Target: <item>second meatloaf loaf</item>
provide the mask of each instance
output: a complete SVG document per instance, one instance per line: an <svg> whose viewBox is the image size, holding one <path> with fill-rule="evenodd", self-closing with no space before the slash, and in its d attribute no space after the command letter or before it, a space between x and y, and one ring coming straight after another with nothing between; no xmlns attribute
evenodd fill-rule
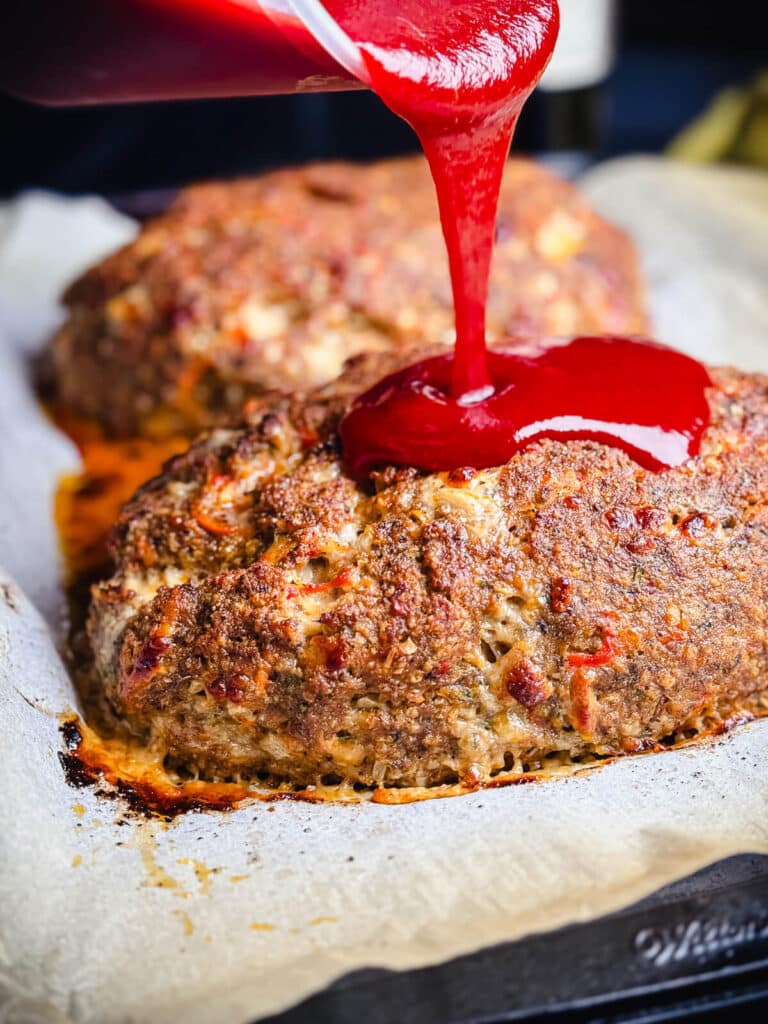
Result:
<svg viewBox="0 0 768 1024"><path fill-rule="evenodd" d="M450 343L453 315L446 259L432 183L425 161L419 157L362 166L336 163L282 171L231 183L199 185L182 191L167 213L147 224L132 243L86 273L64 295L69 317L52 344L58 400L69 410L96 419L114 436L192 432L238 411L244 399L270 388L308 387L335 377L346 357L364 350L385 351L416 343ZM596 215L575 188L530 161L511 160L502 190L488 312L489 340L499 337L644 332L647 328L639 273L633 246L625 234Z"/></svg>

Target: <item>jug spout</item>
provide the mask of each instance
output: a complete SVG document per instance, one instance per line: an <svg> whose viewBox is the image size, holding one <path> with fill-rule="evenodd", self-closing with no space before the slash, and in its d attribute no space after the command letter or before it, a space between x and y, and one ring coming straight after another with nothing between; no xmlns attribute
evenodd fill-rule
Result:
<svg viewBox="0 0 768 1024"><path fill-rule="evenodd" d="M294 45L300 48L306 46L308 38L321 48L324 55L330 56L338 66L359 81L367 84L367 72L358 47L331 16L320 0L266 0L267 7L276 13L283 9L283 15L289 15L285 24L289 33L296 31Z"/></svg>
<svg viewBox="0 0 768 1024"><path fill-rule="evenodd" d="M330 17L319 0L115 0L68 0L67 4L38 0L24 0L5 15L0 41L0 89L27 100L50 105L75 105L336 90L362 88L363 65L357 48Z"/></svg>

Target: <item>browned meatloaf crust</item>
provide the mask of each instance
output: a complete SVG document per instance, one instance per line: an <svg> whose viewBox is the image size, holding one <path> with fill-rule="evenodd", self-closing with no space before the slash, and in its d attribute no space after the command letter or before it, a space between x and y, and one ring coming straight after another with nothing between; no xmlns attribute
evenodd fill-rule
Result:
<svg viewBox="0 0 768 1024"><path fill-rule="evenodd" d="M539 442L501 468L427 475L389 468L361 487L346 475L334 426L350 397L394 365L390 357L360 357L340 380L311 396L255 400L241 429L218 429L166 465L164 474L145 485L123 511L113 537L117 574L94 591L90 630L101 679L111 702L135 732L173 762L216 778L265 771L306 785L327 774L367 784L426 785L534 762L554 752L577 756L642 750L677 730L714 722L760 702L766 694L768 598L768 379L727 369L713 371L712 421L699 456L684 467L656 474L645 471L620 451L597 443Z"/></svg>
<svg viewBox="0 0 768 1024"><path fill-rule="evenodd" d="M422 157L362 166L337 163L283 171L232 183L201 185L184 190L165 215L144 226L137 240L86 273L63 296L70 315L53 342L53 363L59 398L71 410L100 420L112 435L164 435L208 425L241 408L243 398L274 388L310 387L337 376L346 357L361 351L400 349L408 342L451 342L453 317L446 258L438 221L432 181ZM640 277L633 247L626 235L594 214L576 189L530 161L510 161L502 194L489 311L490 336L597 333L642 334L647 328Z"/></svg>

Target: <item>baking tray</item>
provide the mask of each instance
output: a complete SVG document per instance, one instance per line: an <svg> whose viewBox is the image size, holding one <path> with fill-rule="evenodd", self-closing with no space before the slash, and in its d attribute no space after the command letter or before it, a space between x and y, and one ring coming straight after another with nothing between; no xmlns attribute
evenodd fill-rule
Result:
<svg viewBox="0 0 768 1024"><path fill-rule="evenodd" d="M669 1021L707 1016L721 1010L740 1019L768 1019L768 857L740 856L725 860L666 888L638 904L598 920L488 949L428 969L399 973L377 970L355 972L297 1007L269 1019L268 1024L492 1024L497 1022L562 1020L570 1022Z"/></svg>
<svg viewBox="0 0 768 1024"><path fill-rule="evenodd" d="M741 856L728 859L663 889L642 902L599 920L497 946L429 968L405 972L366 970L344 976L326 990L262 1024L494 1024L562 1020L574 1024L719 1019L768 1020L768 856ZM164 189L109 196L111 202L122 211L142 221L166 208L178 190ZM578 168L558 165L552 169L570 178Z"/></svg>

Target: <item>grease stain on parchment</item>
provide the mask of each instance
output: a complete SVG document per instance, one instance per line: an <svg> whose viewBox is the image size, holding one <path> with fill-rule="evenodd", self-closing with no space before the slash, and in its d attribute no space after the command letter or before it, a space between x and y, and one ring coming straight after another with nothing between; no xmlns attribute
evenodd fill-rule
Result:
<svg viewBox="0 0 768 1024"><path fill-rule="evenodd" d="M187 936L191 936L194 931L194 925L188 914L183 910L173 910L174 916L178 917L182 923L184 935Z"/></svg>
<svg viewBox="0 0 768 1024"><path fill-rule="evenodd" d="M210 868L201 861L184 857L177 860L180 865L192 865L197 880L200 886L199 891L199 895L206 895L210 892L214 876L222 871L222 867Z"/></svg>
<svg viewBox="0 0 768 1024"><path fill-rule="evenodd" d="M146 877L141 886L172 890L179 897L186 898L189 894L184 888L179 880L170 875L157 860L158 843L154 822L152 826L139 827L135 831L132 844L139 852Z"/></svg>
<svg viewBox="0 0 768 1024"><path fill-rule="evenodd" d="M129 845L139 852L145 875L142 886L169 890L179 898L185 899L193 895L186 881L173 875L160 862L157 855L159 850L158 831L168 831L168 822L152 821L144 824L135 829ZM186 868L191 867L197 884L196 894L200 896L208 896L211 891L214 877L225 869L221 867L210 868L202 861L187 857L176 858L176 863Z"/></svg>

